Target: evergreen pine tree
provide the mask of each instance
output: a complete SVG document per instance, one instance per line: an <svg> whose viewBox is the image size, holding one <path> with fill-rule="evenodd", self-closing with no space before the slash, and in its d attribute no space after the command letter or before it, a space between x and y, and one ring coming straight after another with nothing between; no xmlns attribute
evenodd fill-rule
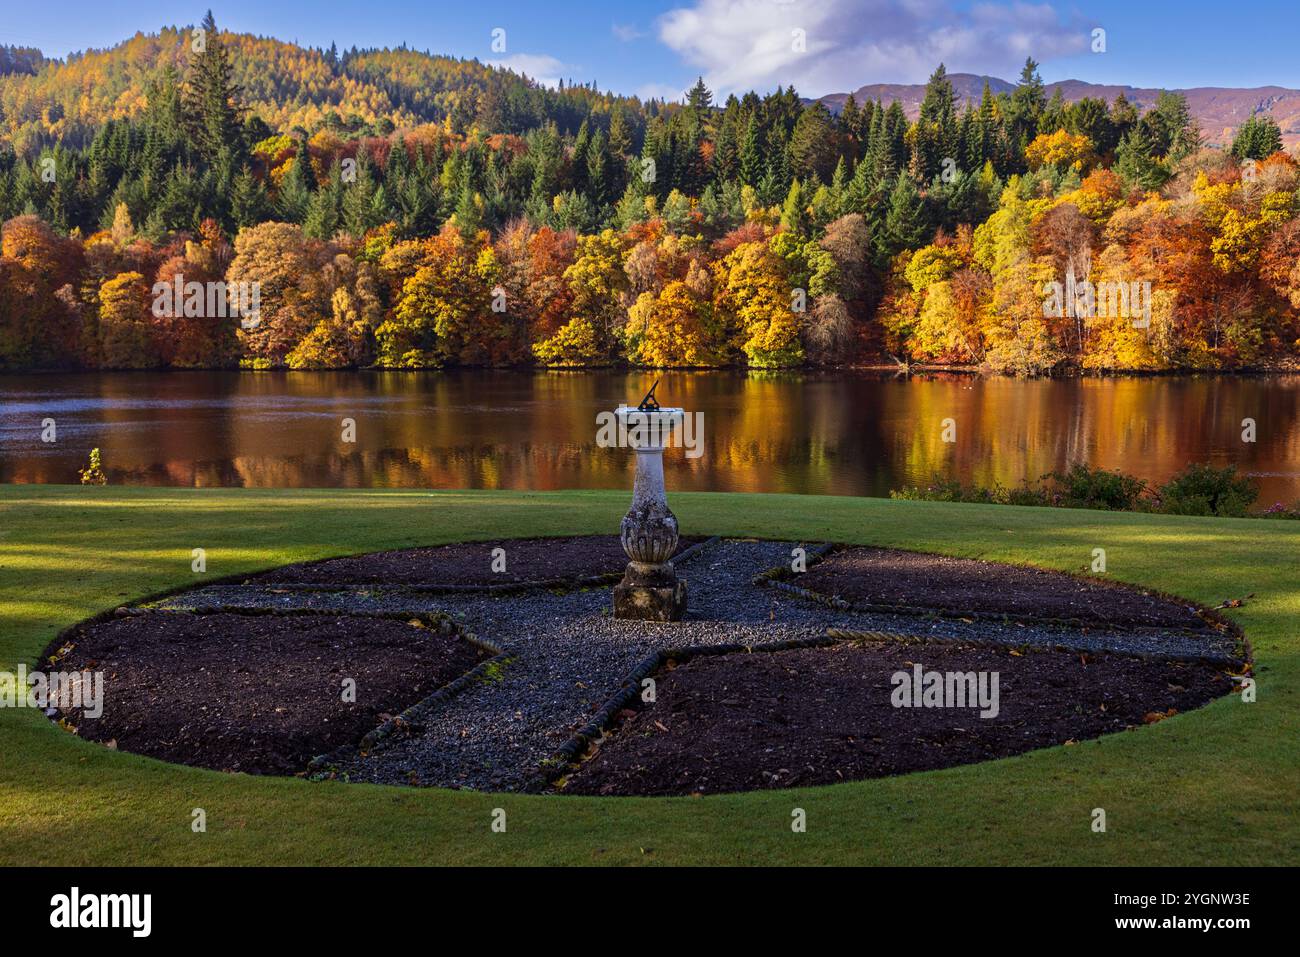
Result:
<svg viewBox="0 0 1300 957"><path fill-rule="evenodd" d="M796 178L791 184L782 209L781 224L784 229L796 235L803 236L809 232L810 222L807 210L807 201L804 196L800 181Z"/></svg>
<svg viewBox="0 0 1300 957"><path fill-rule="evenodd" d="M253 175L248 167L244 166L234 180L230 200L231 216L237 229L255 225L266 219L270 209L269 197L263 184Z"/></svg>
<svg viewBox="0 0 1300 957"><path fill-rule="evenodd" d="M584 119L580 125L574 141L573 149L572 180L574 187L580 191L586 190L587 181L587 155L591 137L588 121Z"/></svg>
<svg viewBox="0 0 1300 957"><path fill-rule="evenodd" d="M305 143L300 143L297 155L292 161L282 180L275 204L277 216L284 222L301 224L305 221L312 199L312 190L308 178L308 163Z"/></svg>
<svg viewBox="0 0 1300 957"><path fill-rule="evenodd" d="M1044 108L1039 117L1037 130L1039 134L1050 134L1066 127L1066 106L1060 87L1056 87L1051 99Z"/></svg>
<svg viewBox="0 0 1300 957"><path fill-rule="evenodd" d="M723 182L733 178L739 174L739 160L740 138L738 126L738 111L729 107L718 129L718 133L714 144L713 167L713 176L716 181ZM735 103L733 98L728 102Z"/></svg>
<svg viewBox="0 0 1300 957"><path fill-rule="evenodd" d="M1153 190L1162 185L1168 178L1168 173L1152 155L1153 148L1144 124L1139 124L1133 128L1120 144L1117 150L1114 171L1131 187L1143 190Z"/></svg>
<svg viewBox="0 0 1300 957"><path fill-rule="evenodd" d="M339 228L341 220L340 211L341 171L340 165L336 162L332 166L327 182L321 185L310 201L303 224L303 231L309 237L324 240L332 239Z"/></svg>
<svg viewBox="0 0 1300 957"><path fill-rule="evenodd" d="M587 193L594 204L599 208L603 208L610 200L609 158L607 152L607 142L603 131L598 130L591 139L585 159L587 176Z"/></svg>
<svg viewBox="0 0 1300 957"><path fill-rule="evenodd" d="M631 151L633 146L631 132L628 127L624 111L621 106L616 106L611 114L608 138L610 151L613 157L621 162Z"/></svg>
<svg viewBox="0 0 1300 957"><path fill-rule="evenodd" d="M386 220L387 205L383 186L376 183L371 164L363 152L359 155L354 181L341 184L341 223L350 235L359 238Z"/></svg>
<svg viewBox="0 0 1300 957"><path fill-rule="evenodd" d="M711 108L713 101L712 92L705 86L702 76L697 79L697 83L692 87L687 96L687 104L689 108L702 118L704 113Z"/></svg>
<svg viewBox="0 0 1300 957"><path fill-rule="evenodd" d="M1230 151L1232 156L1240 160L1250 159L1262 160L1282 150L1283 146L1280 128L1271 116L1253 113L1240 127L1235 137Z"/></svg>
<svg viewBox="0 0 1300 957"><path fill-rule="evenodd" d="M1046 104L1046 97L1043 83L1038 71L1038 64L1031 58L1027 58L1019 79L1019 84L1011 94L1007 111L1008 134L1013 145L1022 155L1025 146L1037 135L1039 122Z"/></svg>
<svg viewBox="0 0 1300 957"><path fill-rule="evenodd" d="M242 160L244 149L241 133L243 109L237 102L242 90L234 83L232 66L212 14L209 10L201 24L202 47L192 61L183 96L183 110L186 127L199 153L212 161L223 148Z"/></svg>
<svg viewBox="0 0 1300 957"><path fill-rule="evenodd" d="M763 176L764 168L757 119L751 114L748 119L739 150L739 180L741 184L756 187Z"/></svg>
<svg viewBox="0 0 1300 957"><path fill-rule="evenodd" d="M890 257L905 249L917 249L925 244L928 232L924 201L919 193L913 180L905 171L900 171L894 181L885 218L885 239L888 244L887 253Z"/></svg>

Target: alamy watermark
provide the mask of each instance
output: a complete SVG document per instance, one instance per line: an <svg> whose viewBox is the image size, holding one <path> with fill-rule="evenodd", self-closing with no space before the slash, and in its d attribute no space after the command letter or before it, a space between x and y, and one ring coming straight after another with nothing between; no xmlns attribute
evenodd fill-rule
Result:
<svg viewBox="0 0 1300 957"><path fill-rule="evenodd" d="M25 665L19 665L16 672L0 671L0 708L31 708L44 710L55 709L66 711L81 709L83 718L98 719L103 713L103 673L87 671L67 672L28 672Z"/></svg>
<svg viewBox="0 0 1300 957"><path fill-rule="evenodd" d="M178 273L171 282L159 281L152 288L153 300L152 311L155 318L239 318L243 329L252 330L260 324L260 282L187 281Z"/></svg>
<svg viewBox="0 0 1300 957"><path fill-rule="evenodd" d="M913 665L912 671L897 671L890 677L894 689L891 694L891 705L896 708L980 708L980 718L996 718L999 712L999 672L952 672L926 671L920 663Z"/></svg>
<svg viewBox="0 0 1300 957"><path fill-rule="evenodd" d="M1089 280L1076 280L1072 269L1067 269L1064 283L1054 281L1044 284L1043 314L1045 318L1131 318L1133 328L1146 329L1151 325L1151 283L1147 281L1120 282L1114 281L1094 283Z"/></svg>
<svg viewBox="0 0 1300 957"><path fill-rule="evenodd" d="M134 938L144 938L151 935L152 894L104 894L84 893L74 885L67 894L57 894L51 897L50 927L57 929L72 929L85 928L100 929L109 928L130 929Z"/></svg>
<svg viewBox="0 0 1300 957"><path fill-rule="evenodd" d="M600 411L596 417L597 432L596 443L599 448L657 448L683 447L687 459L697 459L703 455L704 412L700 411L675 415L629 409L622 414L612 411Z"/></svg>

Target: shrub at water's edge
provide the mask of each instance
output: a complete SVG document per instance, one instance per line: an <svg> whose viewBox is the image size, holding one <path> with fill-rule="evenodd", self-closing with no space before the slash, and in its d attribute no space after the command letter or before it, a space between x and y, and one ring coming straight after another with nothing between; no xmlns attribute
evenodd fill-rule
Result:
<svg viewBox="0 0 1300 957"><path fill-rule="evenodd" d="M1182 515L1300 519L1300 501L1288 506L1280 502L1259 513L1249 513L1260 492L1249 476L1240 475L1234 465L1219 470L1208 464L1192 463L1164 484L1153 488L1141 479L1119 472L1076 463L1063 472L1051 472L1034 482L1014 487L967 485L958 480L936 477L927 487L909 486L890 492L894 499L1152 512Z"/></svg>

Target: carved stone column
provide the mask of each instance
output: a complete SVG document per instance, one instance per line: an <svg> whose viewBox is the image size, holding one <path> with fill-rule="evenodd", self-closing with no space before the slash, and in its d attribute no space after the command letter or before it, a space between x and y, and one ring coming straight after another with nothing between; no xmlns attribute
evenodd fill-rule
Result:
<svg viewBox="0 0 1300 957"><path fill-rule="evenodd" d="M627 443L637 455L632 504L621 524L621 541L629 560L623 579L614 589L614 614L616 618L658 621L679 621L686 609L686 583L678 579L670 557L675 553L679 537L677 520L667 505L663 471L663 452L674 430L682 427L684 412L680 408L645 411L623 406L616 411L621 433L626 428Z"/></svg>

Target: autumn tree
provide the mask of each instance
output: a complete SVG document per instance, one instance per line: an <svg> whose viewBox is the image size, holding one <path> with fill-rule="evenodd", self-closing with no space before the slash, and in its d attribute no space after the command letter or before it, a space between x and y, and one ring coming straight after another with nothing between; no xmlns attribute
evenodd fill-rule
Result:
<svg viewBox="0 0 1300 957"><path fill-rule="evenodd" d="M84 259L80 243L61 238L35 216L25 215L8 220L0 231L0 302L0 366L14 369L70 366L93 345L82 343L83 319L78 313L74 290Z"/></svg>
<svg viewBox="0 0 1300 957"><path fill-rule="evenodd" d="M620 295L627 287L628 280L623 268L624 240L610 229L595 235L578 237L574 263L565 270L564 277L572 294L571 319L549 339L534 344L534 353L542 362L554 364L591 364L612 358L615 346L623 337L626 315L620 303Z"/></svg>
<svg viewBox="0 0 1300 957"><path fill-rule="evenodd" d="M743 353L751 367L760 368L798 366L803 362L804 353L800 335L799 315L792 309L792 292L783 280L781 263L766 243L744 243L714 266L714 306L729 342Z"/></svg>
<svg viewBox="0 0 1300 957"><path fill-rule="evenodd" d="M1094 146L1089 138L1081 134L1073 134L1064 129L1059 129L1051 133L1040 134L1026 147L1025 156L1030 168L1037 169L1049 165L1062 169L1072 169L1081 172L1095 161Z"/></svg>
<svg viewBox="0 0 1300 957"><path fill-rule="evenodd" d="M328 306L320 320L286 357L286 364L293 369L325 369L364 366L374 361L376 331L382 322L381 286L377 268L370 262L356 259L344 252L339 252L313 279L308 295L313 298L328 296Z"/></svg>
<svg viewBox="0 0 1300 957"><path fill-rule="evenodd" d="M425 365L440 365L450 361L466 365L500 365L521 360L526 345L524 317L517 311L511 315L508 297L498 289L499 268L495 253L483 234L466 238L451 224L427 243L423 263L405 283L393 319L381 326L377 333L382 363L398 357L398 351L411 335L420 343ZM409 348L395 364L410 366Z"/></svg>
<svg viewBox="0 0 1300 957"><path fill-rule="evenodd" d="M693 262L690 275L684 279L669 281L659 293L643 292L629 312L629 327L636 329L637 346L632 358L638 363L655 367L678 366L707 366L719 364L722 356L720 335L713 322L709 275L704 268Z"/></svg>
<svg viewBox="0 0 1300 957"><path fill-rule="evenodd" d="M154 345L149 319L151 302L150 290L143 276L136 272L123 273L104 283L98 294L102 364L105 369L142 369L156 366L159 360L158 353Z"/></svg>
<svg viewBox="0 0 1300 957"><path fill-rule="evenodd" d="M575 259L576 237L572 232L554 230L546 226L533 230L525 220L517 220L502 232L495 246L499 270L499 282L511 310L522 317L529 342L542 342L553 336L568 319L573 301L573 291L565 277L565 272Z"/></svg>
<svg viewBox="0 0 1300 957"><path fill-rule="evenodd" d="M1044 288L1056 279L1051 266L1047 262L1026 257L1005 269L997 278L993 291L988 323L984 331L987 344L985 363L994 371L1019 375L1040 375L1051 371L1065 358L1060 345L1054 338L1044 312Z"/></svg>
<svg viewBox="0 0 1300 957"><path fill-rule="evenodd" d="M316 267L321 253L310 246L300 227L284 223L268 222L242 231L236 238L234 246L235 254L226 275L227 284L257 283L260 305L256 323L238 332L249 359L274 365L282 364L286 356L319 320L320 316L305 308L299 282Z"/></svg>

